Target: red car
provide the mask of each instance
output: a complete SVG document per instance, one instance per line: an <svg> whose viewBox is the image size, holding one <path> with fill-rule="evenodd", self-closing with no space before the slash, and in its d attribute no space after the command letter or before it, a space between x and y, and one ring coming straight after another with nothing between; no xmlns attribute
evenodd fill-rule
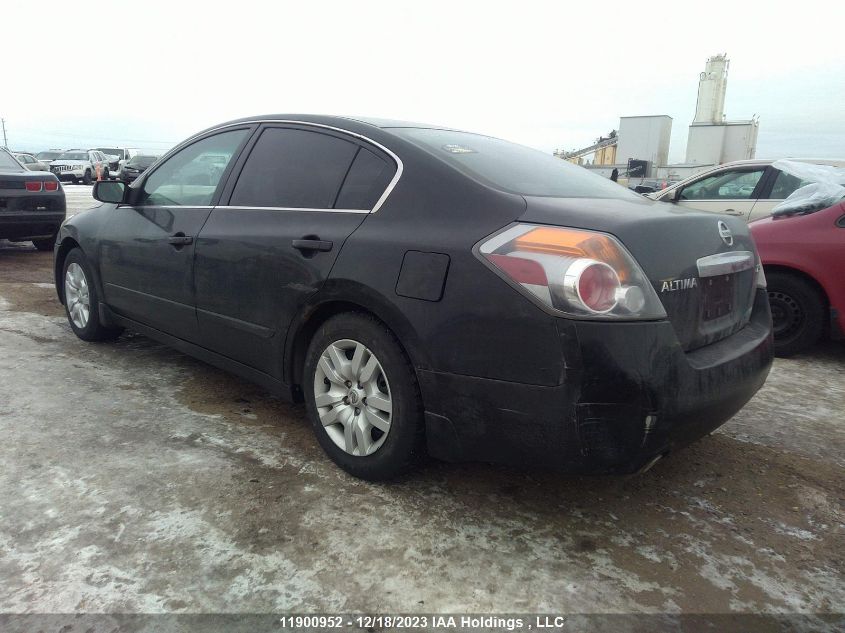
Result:
<svg viewBox="0 0 845 633"><path fill-rule="evenodd" d="M764 266L772 315L776 355L787 356L808 349L824 335L839 339L845 337L845 201L828 208L814 213L767 217L751 223L750 228Z"/></svg>

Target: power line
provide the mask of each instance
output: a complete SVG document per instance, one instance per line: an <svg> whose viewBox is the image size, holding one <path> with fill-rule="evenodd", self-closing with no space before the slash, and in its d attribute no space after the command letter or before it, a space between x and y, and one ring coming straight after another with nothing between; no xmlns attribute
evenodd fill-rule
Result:
<svg viewBox="0 0 845 633"><path fill-rule="evenodd" d="M169 145L174 145L179 141L171 141L144 139L128 138L122 137L118 138L98 135L99 134L62 132L49 130L28 128L20 128L21 131L28 132L32 134L37 134L59 136L69 138L95 138L106 141L141 143L147 143Z"/></svg>

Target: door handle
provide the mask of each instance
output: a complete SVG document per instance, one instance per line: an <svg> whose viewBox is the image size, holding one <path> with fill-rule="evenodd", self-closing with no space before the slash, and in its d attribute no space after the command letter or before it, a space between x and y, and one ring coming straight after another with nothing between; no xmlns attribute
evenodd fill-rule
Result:
<svg viewBox="0 0 845 633"><path fill-rule="evenodd" d="M187 236L183 233L179 232L168 238L168 242L172 245L178 248L179 247L187 245L192 244L193 240L193 236Z"/></svg>
<svg viewBox="0 0 845 633"><path fill-rule="evenodd" d="M309 251L318 251L327 252L332 250L333 246L333 242L319 239L293 239L292 244L293 248L304 252Z"/></svg>
<svg viewBox="0 0 845 633"><path fill-rule="evenodd" d="M726 214L736 216L741 216L745 214L743 212L732 209L727 209L723 212Z"/></svg>

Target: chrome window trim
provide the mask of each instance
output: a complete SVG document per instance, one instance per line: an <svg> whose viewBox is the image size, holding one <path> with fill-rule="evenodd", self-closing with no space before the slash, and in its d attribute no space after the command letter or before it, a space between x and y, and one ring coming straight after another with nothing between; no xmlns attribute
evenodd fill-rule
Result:
<svg viewBox="0 0 845 633"><path fill-rule="evenodd" d="M343 213L364 214L368 214L372 211L365 209L357 209L313 208L289 207L259 206L220 205L218 205L214 208L241 210L258 210L281 211L290 212L290 211L313 212Z"/></svg>
<svg viewBox="0 0 845 633"><path fill-rule="evenodd" d="M215 207L211 205L145 205L143 204L133 205L125 203L119 203L116 208L148 209L178 209L182 208L193 209L214 209Z"/></svg>
<svg viewBox="0 0 845 633"><path fill-rule="evenodd" d="M282 207L256 206L220 205L132 205L124 203L119 203L116 208L156 209L160 208L165 209L177 209L181 208L196 209L221 209L244 210L259 210L293 212L313 212L336 213L367 214L372 212L366 209L350 209L316 208Z"/></svg>
<svg viewBox="0 0 845 633"><path fill-rule="evenodd" d="M184 146L197 139L209 134L229 128L256 124L273 123L293 124L326 129L349 135L362 140L380 149L392 158L395 162L397 167L394 176L372 208L367 213L376 213L382 206L401 178L404 168L402 160L392 151L383 145L364 135L334 126L304 121L284 119L252 119L222 125L198 133L186 139L160 159L160 164L173 153L177 152ZM277 209L287 209L282 207L265 207ZM247 208L257 208L255 207L243 207Z"/></svg>
<svg viewBox="0 0 845 633"><path fill-rule="evenodd" d="M697 266L699 277L704 278L730 274L746 270L755 268L755 259L754 254L750 251L733 251L704 257L697 259Z"/></svg>

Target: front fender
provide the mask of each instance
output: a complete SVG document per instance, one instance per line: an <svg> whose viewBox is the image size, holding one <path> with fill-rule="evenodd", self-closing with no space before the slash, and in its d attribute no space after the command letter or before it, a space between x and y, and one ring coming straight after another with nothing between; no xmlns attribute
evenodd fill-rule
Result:
<svg viewBox="0 0 845 633"><path fill-rule="evenodd" d="M62 278L62 271L66 254L74 247L79 247L85 256L91 270L94 283L99 295L103 297L103 287L100 272L97 240L100 228L107 219L103 216L108 210L103 207L113 208L113 205L102 205L79 213L66 220L59 229L57 240L57 246L54 251L54 281L60 302L64 303Z"/></svg>

